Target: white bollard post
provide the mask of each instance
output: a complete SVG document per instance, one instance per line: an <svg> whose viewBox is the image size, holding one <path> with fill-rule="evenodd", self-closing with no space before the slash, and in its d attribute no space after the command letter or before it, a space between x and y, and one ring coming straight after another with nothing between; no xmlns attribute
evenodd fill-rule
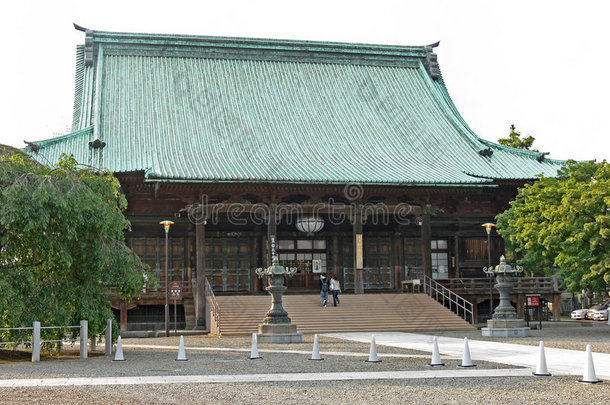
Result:
<svg viewBox="0 0 610 405"><path fill-rule="evenodd" d="M105 339L105 355L108 356L112 356L112 319L107 319L107 323Z"/></svg>
<svg viewBox="0 0 610 405"><path fill-rule="evenodd" d="M32 362L40 362L41 337L40 334L40 321L33 321L32 338Z"/></svg>
<svg viewBox="0 0 610 405"><path fill-rule="evenodd" d="M437 337L435 336L433 337L433 341L432 356L431 363L429 363L429 366L433 367L440 366L444 366L445 364L441 362L440 354L438 346Z"/></svg>
<svg viewBox="0 0 610 405"><path fill-rule="evenodd" d="M591 346L587 344L586 349L586 355L584 371L582 380L578 380L578 382L590 384L602 383L602 380L597 379L594 367L592 356Z"/></svg>
<svg viewBox="0 0 610 405"><path fill-rule="evenodd" d="M545 354L544 345L543 341L540 341L539 346L539 357L538 364L534 373L532 374L535 376L551 376L551 373L549 373L547 367Z"/></svg>
<svg viewBox="0 0 610 405"><path fill-rule="evenodd" d="M472 363L469 347L469 345L467 337L465 337L464 340L464 347L463 352L462 363L457 366L461 368L476 367L476 365Z"/></svg>
<svg viewBox="0 0 610 405"><path fill-rule="evenodd" d="M83 359L87 359L88 355L88 321L86 320L81 320L80 325L80 358Z"/></svg>
<svg viewBox="0 0 610 405"><path fill-rule="evenodd" d="M188 361L188 359L186 357L184 343L184 339L182 335L180 337L179 348L178 357L177 355L176 361Z"/></svg>
<svg viewBox="0 0 610 405"><path fill-rule="evenodd" d="M263 357L260 357L258 352L257 345L257 337L256 333L253 333L252 336L251 353L250 358L251 360L256 359L260 359Z"/></svg>
<svg viewBox="0 0 610 405"><path fill-rule="evenodd" d="M320 356L319 347L318 334L315 334L314 338L314 342L312 356L309 360L314 360L318 361L325 360Z"/></svg>
<svg viewBox="0 0 610 405"><path fill-rule="evenodd" d="M380 362L382 361L378 359L376 345L375 335L372 335L371 341L369 359L365 362L373 362L375 363Z"/></svg>
<svg viewBox="0 0 610 405"><path fill-rule="evenodd" d="M117 342L117 346L115 354L115 359L114 357L113 361L125 361L125 359L123 353L121 336L119 334Z"/></svg>

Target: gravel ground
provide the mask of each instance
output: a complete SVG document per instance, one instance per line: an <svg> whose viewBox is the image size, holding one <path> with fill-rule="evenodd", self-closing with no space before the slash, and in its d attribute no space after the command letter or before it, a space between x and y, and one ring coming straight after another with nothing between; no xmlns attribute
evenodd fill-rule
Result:
<svg viewBox="0 0 610 405"><path fill-rule="evenodd" d="M34 403L57 404L182 404L218 403L315 404L331 401L340 404L405 403L436 404L512 403L605 404L610 396L610 384L584 385L576 383L577 377L562 376L547 378L524 377L450 378L399 380L334 381L322 382L178 384L152 385L67 387L63 388L30 388L0 389L0 404L29 404ZM312 335L305 335L303 344L282 345L259 344L258 348L263 360L249 360L250 337L228 337L184 336L189 362L175 362L178 338L123 339L126 362L113 362L103 357L93 357L87 360L50 360L39 363L19 362L0 364L0 379L72 376L187 375L316 372L414 370L426 369L430 354L403 349L377 346L382 363L367 363L369 345L320 336L320 349L325 360L321 362L309 362L313 339ZM577 323L560 323L532 331L534 336L524 339L488 339L498 341L537 345L542 337L547 347L583 350L586 343L591 343L595 351L610 353L610 326L599 324L584 327ZM435 335L485 339L477 332L442 332ZM508 366L477 361L478 368L503 368ZM171 349L134 348L129 345L144 345L171 346ZM461 360L443 358L449 369L454 369ZM324 352L350 352L352 356L334 356ZM189 347L206 348L211 350L188 350ZM280 351L301 351L304 353L284 353Z"/></svg>

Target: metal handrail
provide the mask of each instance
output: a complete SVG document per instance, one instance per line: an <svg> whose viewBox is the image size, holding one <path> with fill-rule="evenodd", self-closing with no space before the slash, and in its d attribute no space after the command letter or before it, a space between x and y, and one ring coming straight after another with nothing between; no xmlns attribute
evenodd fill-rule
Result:
<svg viewBox="0 0 610 405"><path fill-rule="evenodd" d="M441 284L424 274L424 292L428 295L436 300L436 301L445 305L447 299L449 305L449 309L468 322L474 325L473 310L473 304L464 298L460 296Z"/></svg>
<svg viewBox="0 0 610 405"><path fill-rule="evenodd" d="M205 277L205 289L206 311L206 325L208 326L210 333L220 335L221 317L220 309L213 291L211 287L207 277Z"/></svg>

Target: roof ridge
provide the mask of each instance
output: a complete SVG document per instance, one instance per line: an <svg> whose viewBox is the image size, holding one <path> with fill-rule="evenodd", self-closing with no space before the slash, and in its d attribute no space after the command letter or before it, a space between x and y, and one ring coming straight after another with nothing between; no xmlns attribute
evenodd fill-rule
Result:
<svg viewBox="0 0 610 405"><path fill-rule="evenodd" d="M56 143L81 136L86 135L93 132L93 124L91 126L59 136L43 140L31 142L41 147L47 146Z"/></svg>
<svg viewBox="0 0 610 405"><path fill-rule="evenodd" d="M415 46L304 40L193 35L191 34L167 34L119 32L91 30L75 25L76 29L85 33L85 64L91 65L97 51L97 44L103 44L113 52L121 53L138 52L145 48L149 53L154 50L163 56L175 54L182 56L188 55L202 57L237 59L256 59L262 57L269 60L280 60L287 57L293 60L347 64L363 64L404 65L419 60L423 61L432 75L436 74L438 65L433 50L439 43Z"/></svg>

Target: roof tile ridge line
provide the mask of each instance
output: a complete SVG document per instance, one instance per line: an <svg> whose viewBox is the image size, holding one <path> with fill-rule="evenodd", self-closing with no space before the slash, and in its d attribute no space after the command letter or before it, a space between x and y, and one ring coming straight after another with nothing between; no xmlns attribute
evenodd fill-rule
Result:
<svg viewBox="0 0 610 405"><path fill-rule="evenodd" d="M68 133L63 135L42 140L32 142L41 147L46 147L56 143L60 143L70 139L88 134L93 131L93 126L89 126L82 129Z"/></svg>
<svg viewBox="0 0 610 405"><path fill-rule="evenodd" d="M83 106L82 106L85 76L84 49L84 44L77 44L76 47L75 63L73 99L72 118L72 128L77 128L81 126L81 121L80 119Z"/></svg>
<svg viewBox="0 0 610 405"><path fill-rule="evenodd" d="M103 73L103 47L100 43L96 60L97 61L96 72L94 79L95 81L94 92L95 90L94 99L94 117L93 122L94 132L94 139L100 139L100 115L102 106L100 89L101 91L101 81Z"/></svg>
<svg viewBox="0 0 610 405"><path fill-rule="evenodd" d="M247 180L224 179L189 179L178 177L164 177L160 174L152 172L152 169L149 168L145 170L150 172L151 174L159 177L145 177L143 182L192 183L200 183L205 184L218 183L261 184L300 184L321 185L345 185L346 181L328 181L324 182L316 181L290 180L265 180L265 181L246 179ZM485 182L471 182L465 183L455 182L451 183L423 182L377 182L364 183L364 185L405 187L461 187L479 187L477 188L498 187L495 178Z"/></svg>
<svg viewBox="0 0 610 405"><path fill-rule="evenodd" d="M508 146L484 139L480 139L481 142L487 146L496 148L496 149L505 151L510 153L520 155L529 158L538 158L543 152L521 149ZM556 159L550 159L545 157L543 162L560 164L564 164L568 160Z"/></svg>
<svg viewBox="0 0 610 405"><path fill-rule="evenodd" d="M379 51L403 53L410 52L422 53L421 57L424 59L429 52L429 45L397 45L362 43L356 43L332 41L302 40L287 39L265 38L232 37L226 36L211 36L184 34L142 33L118 32L110 31L90 30L94 40L98 37L114 38L116 42L120 42L122 37L132 39L148 39L152 40L156 38L158 43L167 42L177 42L178 40L205 41L214 43L218 46L223 42L230 42L234 45L249 45L266 46L270 48L282 48L294 50L335 51L346 51L352 48L352 52L371 53L379 53ZM312 48L311 45L321 47L318 49ZM108 42L110 41L96 41L99 42Z"/></svg>
<svg viewBox="0 0 610 405"><path fill-rule="evenodd" d="M447 102L454 112L456 116L462 124L470 133L475 139L487 146L492 147L509 152L514 153L528 157L532 157L537 158L543 152L537 152L510 147L491 141L487 140L478 136L476 132L472 130L455 105L447 89L441 75L441 79L438 84L442 87L443 95L447 98ZM545 158L545 161L547 161L560 164L565 162L565 160L557 159L549 159Z"/></svg>
<svg viewBox="0 0 610 405"><path fill-rule="evenodd" d="M422 63L420 62L419 70L424 77L424 81L434 99L439 107L445 114L448 119L456 130L468 143L472 145L472 151L478 154L479 150L478 145L476 141L479 139L474 132L470 133L464 130L464 126L460 125L461 123L452 110L451 106L449 106L446 99L440 97L439 93L433 83L431 78ZM497 174L499 174L496 169L492 166L490 161L487 158L484 162L491 171ZM453 104L453 108L457 109Z"/></svg>
<svg viewBox="0 0 610 405"><path fill-rule="evenodd" d="M442 73L438 82L441 89L442 96L446 99L447 104L454 114L464 127L470 134L472 136L477 140L481 139L471 127L468 124L459 111L458 107L454 103L452 98L443 80Z"/></svg>

